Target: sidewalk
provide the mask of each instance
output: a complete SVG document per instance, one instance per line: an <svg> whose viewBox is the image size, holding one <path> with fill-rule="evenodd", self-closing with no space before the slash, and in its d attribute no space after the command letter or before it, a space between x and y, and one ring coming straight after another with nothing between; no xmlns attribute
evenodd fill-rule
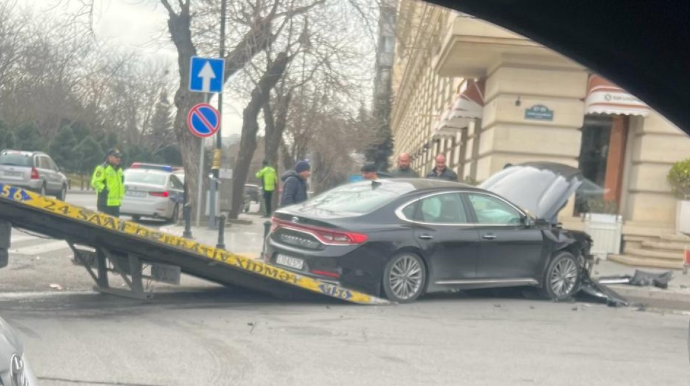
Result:
<svg viewBox="0 0 690 386"><path fill-rule="evenodd" d="M96 193L92 190L71 189L70 189L67 192L68 195L73 194L94 194Z"/></svg>
<svg viewBox="0 0 690 386"><path fill-rule="evenodd" d="M681 270L671 270L673 275L667 289L663 289L651 286L647 287L642 287L623 284L612 284L607 286L626 298L632 303L640 304L647 307L670 308L686 310L690 310L690 274L684 276ZM670 270L665 270L641 267L643 268L628 266L605 260L600 260L598 264L593 267L592 275L594 279L604 276L627 275L633 275L636 270L654 273L668 272Z"/></svg>
<svg viewBox="0 0 690 386"><path fill-rule="evenodd" d="M225 249L231 252L241 255L254 258L258 258L261 252L263 245L264 224L268 219L256 214L241 214L238 222L226 221L225 227L224 238ZM200 226L192 226L191 231L193 239L201 243L213 246L216 246L218 242L218 229L209 229L206 223ZM181 224L167 225L160 228L161 231L182 237L184 230L184 223Z"/></svg>

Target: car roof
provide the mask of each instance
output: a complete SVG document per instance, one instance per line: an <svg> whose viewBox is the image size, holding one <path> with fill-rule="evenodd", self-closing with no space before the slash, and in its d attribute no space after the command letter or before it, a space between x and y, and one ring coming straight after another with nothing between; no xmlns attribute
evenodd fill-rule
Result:
<svg viewBox="0 0 690 386"><path fill-rule="evenodd" d="M18 154L26 156L37 155L44 155L48 155L44 153L39 151L30 151L18 150L6 149L1 151L0 154Z"/></svg>
<svg viewBox="0 0 690 386"><path fill-rule="evenodd" d="M395 189L395 185L401 185L401 191L404 190L403 185L411 185L412 189L402 195L416 194L422 191L453 190L459 190L474 191L487 192L486 190L470 185L462 183L438 179L424 178L394 178L390 179L386 178L382 178L375 181L371 181L367 180L354 182L347 185L365 185L374 183L378 183L382 186L388 186Z"/></svg>
<svg viewBox="0 0 690 386"><path fill-rule="evenodd" d="M136 168L129 168L125 170L126 174L127 172L142 173L156 174L165 175L173 175L174 173L172 172L164 171L156 169L148 169L142 168L144 169Z"/></svg>

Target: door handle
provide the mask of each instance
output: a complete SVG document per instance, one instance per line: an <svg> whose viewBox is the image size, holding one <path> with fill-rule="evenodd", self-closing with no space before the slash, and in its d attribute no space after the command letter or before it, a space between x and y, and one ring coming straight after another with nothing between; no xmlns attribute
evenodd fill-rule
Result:
<svg viewBox="0 0 690 386"><path fill-rule="evenodd" d="M432 235L428 234L420 234L418 237L419 239L430 240L434 238Z"/></svg>
<svg viewBox="0 0 690 386"><path fill-rule="evenodd" d="M486 240L493 240L497 238L495 235L491 234L486 234L482 235L482 238Z"/></svg>

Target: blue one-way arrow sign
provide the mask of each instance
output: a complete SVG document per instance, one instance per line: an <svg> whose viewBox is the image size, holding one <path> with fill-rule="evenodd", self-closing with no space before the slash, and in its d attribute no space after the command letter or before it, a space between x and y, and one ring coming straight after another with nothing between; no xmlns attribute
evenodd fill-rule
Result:
<svg viewBox="0 0 690 386"><path fill-rule="evenodd" d="M190 67L190 73L189 90L193 92L216 93L222 92L224 80L224 59L216 58L205 58L195 56L191 58Z"/></svg>

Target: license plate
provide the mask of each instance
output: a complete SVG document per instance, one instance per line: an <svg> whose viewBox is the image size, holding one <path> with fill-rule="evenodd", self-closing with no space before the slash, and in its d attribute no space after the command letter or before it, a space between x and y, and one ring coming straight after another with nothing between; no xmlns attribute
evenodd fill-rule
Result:
<svg viewBox="0 0 690 386"><path fill-rule="evenodd" d="M145 192L131 191L127 191L126 194L127 196L134 197L146 197L146 193Z"/></svg>
<svg viewBox="0 0 690 386"><path fill-rule="evenodd" d="M304 261L302 259L296 258L291 257L280 254L278 254L276 258L276 263L285 266L300 270L302 269L304 265Z"/></svg>
<svg viewBox="0 0 690 386"><path fill-rule="evenodd" d="M23 174L20 172L5 171L4 174L4 176L9 177L19 177Z"/></svg>

